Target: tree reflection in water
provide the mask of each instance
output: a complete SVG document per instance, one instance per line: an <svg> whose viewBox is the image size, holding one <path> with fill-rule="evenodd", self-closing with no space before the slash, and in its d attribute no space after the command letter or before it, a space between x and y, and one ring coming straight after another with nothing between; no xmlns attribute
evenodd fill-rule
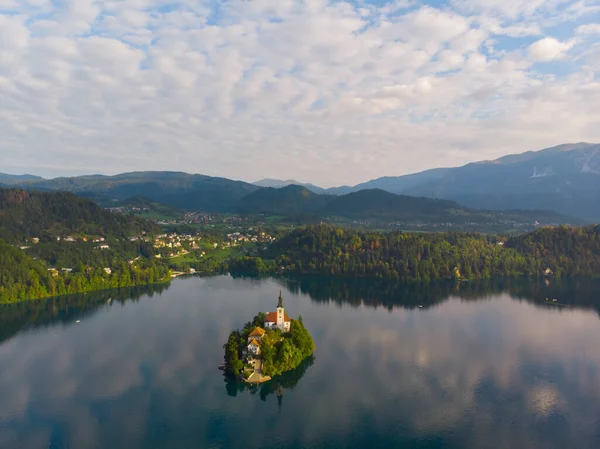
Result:
<svg viewBox="0 0 600 449"><path fill-rule="evenodd" d="M413 309L418 307L429 308L440 304L455 296L466 301L479 301L498 294L507 293L513 298L533 303L555 305L551 299L557 299L558 304L569 307L595 310L600 315L600 280L586 279L572 280L568 279L536 280L522 278L477 280L466 282L442 281L427 283L406 283L383 280L322 277L295 277L278 280L293 294L306 294L315 302L332 302L342 305L377 307L384 307L390 310L397 308Z"/></svg>
<svg viewBox="0 0 600 449"><path fill-rule="evenodd" d="M258 394L262 401L266 401L267 397L274 394L276 395L279 409L281 409L283 401L283 397L285 390L291 390L295 388L310 366L312 366L315 360L315 356L311 355L304 360L299 366L294 369L284 373L279 376L275 376L271 381L261 384L249 384L242 381L233 376L224 374L224 379L226 391L228 396L235 397L239 394L244 392L248 392L253 395Z"/></svg>

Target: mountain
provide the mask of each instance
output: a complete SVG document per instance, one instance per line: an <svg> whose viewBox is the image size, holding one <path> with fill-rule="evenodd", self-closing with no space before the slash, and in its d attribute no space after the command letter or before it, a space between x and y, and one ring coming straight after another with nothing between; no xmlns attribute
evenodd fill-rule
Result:
<svg viewBox="0 0 600 449"><path fill-rule="evenodd" d="M353 187L353 191L377 188L398 194L453 200L467 207L498 210L509 209L530 209L553 210L564 214L592 220L600 220L600 144L578 143L561 145L543 150L507 156L491 161L478 162L455 168L434 169L411 175L379 178Z"/></svg>
<svg viewBox="0 0 600 449"><path fill-rule="evenodd" d="M319 211L323 214L359 219L370 218L400 220L436 220L446 219L455 211L465 211L460 205L451 201L397 195L380 189L367 189L335 197Z"/></svg>
<svg viewBox="0 0 600 449"><path fill-rule="evenodd" d="M22 175L16 175L10 174L0 173L0 185L10 186L11 185L16 185L20 184L24 182L33 181L39 181L45 179L38 176L26 174Z"/></svg>
<svg viewBox="0 0 600 449"><path fill-rule="evenodd" d="M238 203L235 212L245 214L255 214L284 215L313 214L330 200L330 197L325 195L319 195L302 186L292 184L281 188L266 187L249 194L241 199Z"/></svg>
<svg viewBox="0 0 600 449"><path fill-rule="evenodd" d="M235 212L242 214L262 214L292 217L303 217L302 221L307 221L309 217L325 219L337 219L342 218L367 222L391 221L409 223L463 223L475 222L479 224L504 223L509 222L555 224L564 223L581 224L582 221L561 215L551 211L492 211L468 209L453 201L435 199L394 194L380 189L369 189L338 196L334 195L318 195L301 186L291 185L279 189L267 187L247 195L238 202Z"/></svg>
<svg viewBox="0 0 600 449"><path fill-rule="evenodd" d="M285 187L291 185L295 185L304 187L313 192L318 194L325 193L326 189L320 187L310 183L301 183L297 181L293 180L282 180L276 179L266 178L259 181L252 183L255 185L261 187L265 187L280 188Z"/></svg>
<svg viewBox="0 0 600 449"><path fill-rule="evenodd" d="M21 186L41 190L57 190L68 191L84 197L92 199L105 206L118 201L141 196L155 202L161 203L173 208L211 212L225 212L232 211L239 200L246 195L261 188L248 183L216 177L178 172L132 172L113 176L95 175L24 182Z"/></svg>
<svg viewBox="0 0 600 449"><path fill-rule="evenodd" d="M177 172L135 172L109 176L97 175L50 179L11 178L5 181L0 176L0 184L15 183L22 187L39 190L65 190L93 200L105 207L117 206L122 201L134 197L143 197L174 209L213 212L231 212L280 214L292 211L296 213L328 213L324 207L332 200L308 196L303 190L285 190L278 192L276 187L299 187L312 193L342 196L363 190L382 190L399 195L455 201L465 209L500 210L534 210L557 211L563 219L570 216L591 221L600 221L600 144L579 143L562 145L544 150L506 156L496 160L473 163L461 167L433 169L410 175L380 178L351 187L343 186L325 190L311 184L301 185L293 180L264 179L255 184L215 177ZM385 202L379 192L374 200ZM515 216L524 216L522 212L511 212ZM357 197L364 207L367 203ZM394 216L407 216L407 212Z"/></svg>

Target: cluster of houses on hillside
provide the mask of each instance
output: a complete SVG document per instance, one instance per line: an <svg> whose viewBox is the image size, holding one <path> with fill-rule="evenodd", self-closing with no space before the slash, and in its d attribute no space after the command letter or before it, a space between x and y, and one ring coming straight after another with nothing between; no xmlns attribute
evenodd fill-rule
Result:
<svg viewBox="0 0 600 449"><path fill-rule="evenodd" d="M255 233L252 232L252 228L250 228L249 232L245 233L237 232L227 234L227 238L230 244L230 245L234 246L245 243L270 243L275 240L274 238L265 232Z"/></svg>
<svg viewBox="0 0 600 449"><path fill-rule="evenodd" d="M202 237L198 235L181 235L173 233L169 234L161 234L156 236L153 243L155 249L163 250L160 254L156 254L155 258L161 258L162 256L171 257L176 257L188 254L193 250L198 250L202 249L199 245L202 239ZM199 255L202 257L206 254L203 250Z"/></svg>
<svg viewBox="0 0 600 449"><path fill-rule="evenodd" d="M168 224L193 224L212 225L225 224L230 225L239 224L243 222L248 221L248 217L226 215L214 214L210 214L202 212L186 212L181 216L174 219L168 219L158 220L157 224L161 225Z"/></svg>

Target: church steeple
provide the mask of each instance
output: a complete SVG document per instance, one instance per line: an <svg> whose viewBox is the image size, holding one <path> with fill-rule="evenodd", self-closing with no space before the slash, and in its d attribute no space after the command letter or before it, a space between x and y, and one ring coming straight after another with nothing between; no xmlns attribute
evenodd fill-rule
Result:
<svg viewBox="0 0 600 449"><path fill-rule="evenodd" d="M280 291L280 292L278 300L277 308L283 308L283 302L281 290Z"/></svg>

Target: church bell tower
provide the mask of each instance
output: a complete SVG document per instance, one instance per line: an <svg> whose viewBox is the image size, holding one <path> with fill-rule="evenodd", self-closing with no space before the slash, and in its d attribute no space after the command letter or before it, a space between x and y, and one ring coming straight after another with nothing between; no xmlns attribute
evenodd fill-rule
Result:
<svg viewBox="0 0 600 449"><path fill-rule="evenodd" d="M276 325L281 329L283 329L284 323L284 311L282 295L280 289L280 294L278 299L277 310L276 308L277 317L277 321Z"/></svg>

